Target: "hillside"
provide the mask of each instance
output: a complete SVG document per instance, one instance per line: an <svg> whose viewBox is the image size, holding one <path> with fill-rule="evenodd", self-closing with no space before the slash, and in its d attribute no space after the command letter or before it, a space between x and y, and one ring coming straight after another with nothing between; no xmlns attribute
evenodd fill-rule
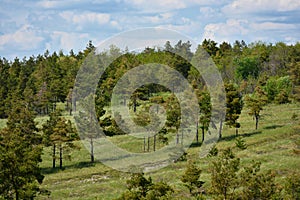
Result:
<svg viewBox="0 0 300 200"><path fill-rule="evenodd" d="M287 175L293 172L299 173L300 159L297 150L299 154L299 147L295 142L300 140L300 134L299 130L300 122L300 106L298 102L297 104L272 105L266 106L262 112L260 124L258 130L254 130L255 124L253 118L247 114L247 110L243 110L240 119L241 127L239 132L247 145L247 149L241 150L235 147L235 130L224 125L224 130L223 139L216 144L219 151L228 147L233 147L235 153L241 160L241 166L248 164L253 160L261 161L262 165L262 172L270 169L276 171L276 182L280 183L285 179ZM88 151L83 147L78 151L72 152L72 160L68 161L64 160L64 170L51 169L51 148L44 148L43 161L41 164L42 170L45 177L41 188L51 190L51 195L47 198L47 196L38 196L37 199L112 199L119 197L126 189L126 181L130 176L130 174L116 171L107 167L100 163L90 164ZM175 199L190 199L189 193L180 180L186 166L186 162L177 162L158 171L145 175L151 176L154 181L163 180L173 186L175 191L174 196ZM193 147L189 149L187 157L196 161L197 165L202 169L201 179L205 181L204 188L208 188L210 184L209 164L212 158L198 159L199 147ZM114 136L110 138L114 143L124 147L130 146L131 142L126 136Z"/></svg>

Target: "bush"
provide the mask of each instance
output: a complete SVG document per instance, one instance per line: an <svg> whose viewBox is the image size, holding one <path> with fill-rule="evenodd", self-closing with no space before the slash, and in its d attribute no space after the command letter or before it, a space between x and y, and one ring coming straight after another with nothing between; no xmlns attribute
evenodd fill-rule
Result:
<svg viewBox="0 0 300 200"><path fill-rule="evenodd" d="M242 138L243 137L237 137L235 143L236 147L242 150L244 150L248 147L247 146L245 142Z"/></svg>

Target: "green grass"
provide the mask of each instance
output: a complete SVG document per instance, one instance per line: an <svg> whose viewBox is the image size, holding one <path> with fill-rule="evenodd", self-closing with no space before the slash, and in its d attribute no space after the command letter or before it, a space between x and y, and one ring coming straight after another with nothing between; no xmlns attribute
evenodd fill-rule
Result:
<svg viewBox="0 0 300 200"><path fill-rule="evenodd" d="M255 122L252 117L247 114L247 110L243 110L240 120L241 126L239 133L247 144L247 149L241 150L235 147L235 130L224 125L223 134L223 139L217 143L217 148L221 150L232 146L237 157L241 158L241 166L249 165L252 160L257 160L262 162L261 170L275 170L277 174L276 182L280 183L288 174L293 172L300 173L300 156L293 152L296 147L295 140L300 139L300 133L295 131L293 127L300 124L300 104L288 104L284 105L270 105L264 108L259 124L258 130L255 130ZM45 176L42 186L42 188L52 191L50 197L39 195L36 199L113 199L121 195L126 189L126 180L131 176L127 173L119 172L108 167L100 163L89 164L89 151L78 142L82 149L72 151L72 160L64 160L64 170L52 169L51 151L51 147L44 148L43 161L40 165ZM173 186L175 191L174 195L174 199L190 199L189 193L180 180L181 175L184 173L186 162L177 162L170 165L157 171L145 174L152 177L153 181L163 180ZM202 170L201 179L205 181L204 187L207 188L210 184L209 163L212 158L199 159L199 147L193 147L188 150L188 159L193 159ZM109 138L112 142L125 149L135 152L141 152L143 147L143 142L135 138L125 135ZM46 120L48 117L42 117L36 120L40 123ZM291 120L293 113L298 114L298 119ZM0 127L4 125L6 121L0 120Z"/></svg>

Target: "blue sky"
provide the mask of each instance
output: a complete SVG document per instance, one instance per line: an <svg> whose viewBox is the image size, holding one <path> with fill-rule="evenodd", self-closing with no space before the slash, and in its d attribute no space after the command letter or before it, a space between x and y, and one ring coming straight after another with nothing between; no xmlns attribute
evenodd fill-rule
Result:
<svg viewBox="0 0 300 200"><path fill-rule="evenodd" d="M205 38L213 39L219 43L223 41L233 42L237 40L244 40L248 43L258 41L263 41L269 43L275 43L281 41L291 44L300 41L300 0L294 0L201 0L87 0L36 0L23 1L19 0L0 0L0 56L9 59L16 57L22 58L26 56L41 54L47 49L51 52L62 50L67 53L72 49L76 52L85 48L88 41L92 40L95 45L105 39L121 32L144 27L158 27L172 29L184 34L199 43Z"/></svg>

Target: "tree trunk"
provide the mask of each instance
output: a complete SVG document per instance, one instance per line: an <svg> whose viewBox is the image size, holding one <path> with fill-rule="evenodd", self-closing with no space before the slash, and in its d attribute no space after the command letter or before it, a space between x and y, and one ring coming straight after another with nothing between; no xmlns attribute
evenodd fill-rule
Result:
<svg viewBox="0 0 300 200"><path fill-rule="evenodd" d="M15 189L15 194L16 200L19 200L19 193L18 189Z"/></svg>
<svg viewBox="0 0 300 200"><path fill-rule="evenodd" d="M145 153L146 150L146 139L144 135L144 148L143 149Z"/></svg>
<svg viewBox="0 0 300 200"><path fill-rule="evenodd" d="M153 151L157 150L156 149L156 135L154 135L153 146Z"/></svg>
<svg viewBox="0 0 300 200"><path fill-rule="evenodd" d="M93 142L93 138L90 138L91 152L90 154L91 158L91 163L94 163L94 149Z"/></svg>
<svg viewBox="0 0 300 200"><path fill-rule="evenodd" d="M224 200L228 199L227 198L227 188L224 188L223 194L224 196Z"/></svg>
<svg viewBox="0 0 300 200"><path fill-rule="evenodd" d="M148 135L148 145L147 150L149 153L150 149L150 137Z"/></svg>
<svg viewBox="0 0 300 200"><path fill-rule="evenodd" d="M196 143L198 144L199 143L199 139L198 126L198 121L196 124Z"/></svg>
<svg viewBox="0 0 300 200"><path fill-rule="evenodd" d="M202 144L205 138L205 131L204 126L201 127L202 131Z"/></svg>
<svg viewBox="0 0 300 200"><path fill-rule="evenodd" d="M255 117L255 130L259 129L258 128L258 125L259 117L257 114Z"/></svg>
<svg viewBox="0 0 300 200"><path fill-rule="evenodd" d="M219 139L223 138L222 137L222 130L223 120L220 121L219 134Z"/></svg>
<svg viewBox="0 0 300 200"><path fill-rule="evenodd" d="M136 100L134 100L133 105L133 111L136 112L136 109L137 105Z"/></svg>
<svg viewBox="0 0 300 200"><path fill-rule="evenodd" d="M73 101L73 105L74 109L71 109L75 111L73 112L76 112L76 98L74 96Z"/></svg>
<svg viewBox="0 0 300 200"><path fill-rule="evenodd" d="M57 145L53 144L53 150L52 159L53 163L51 164L53 164L53 168L55 168L55 163L56 165L55 161L56 163L56 146Z"/></svg>
<svg viewBox="0 0 300 200"><path fill-rule="evenodd" d="M72 112L73 106L72 108L73 104L72 106L72 101L70 101L69 111L69 115L72 116Z"/></svg>
<svg viewBox="0 0 300 200"><path fill-rule="evenodd" d="M63 161L62 154L63 153L62 150L63 152L62 144L60 144L59 148L59 152L60 166L59 166L61 170L62 168Z"/></svg>
<svg viewBox="0 0 300 200"><path fill-rule="evenodd" d="M236 136L238 136L238 128L236 128Z"/></svg>
<svg viewBox="0 0 300 200"><path fill-rule="evenodd" d="M177 129L176 138L176 144L180 143L179 142L179 138L178 131Z"/></svg>
<svg viewBox="0 0 300 200"><path fill-rule="evenodd" d="M183 147L183 131L182 129L181 136L181 144Z"/></svg>

